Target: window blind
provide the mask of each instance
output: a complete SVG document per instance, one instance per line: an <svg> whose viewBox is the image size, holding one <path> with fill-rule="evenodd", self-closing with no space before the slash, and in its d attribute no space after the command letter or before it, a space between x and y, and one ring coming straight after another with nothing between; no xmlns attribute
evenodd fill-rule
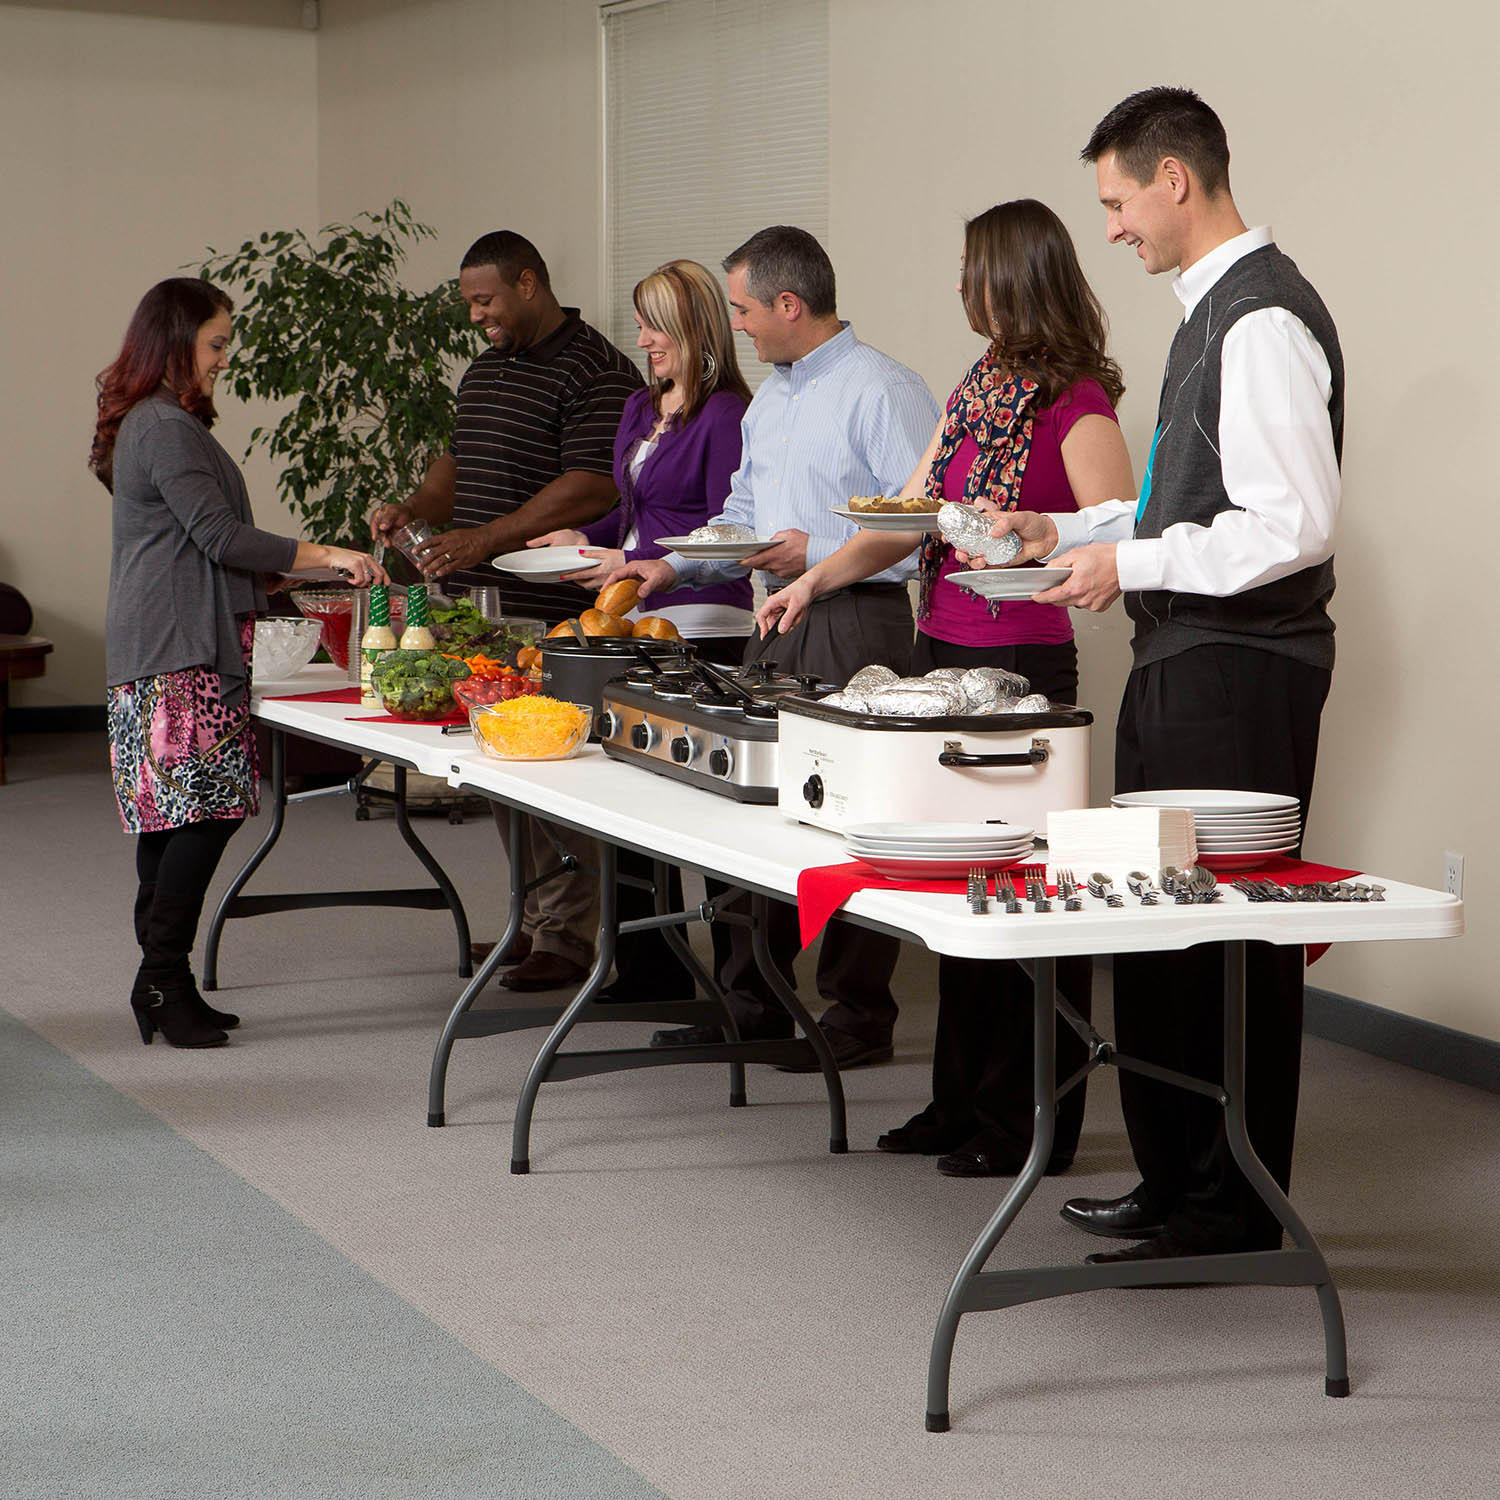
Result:
<svg viewBox="0 0 1500 1500"><path fill-rule="evenodd" d="M756 231L770 224L795 224L828 242L828 14L824 0L622 0L600 6L604 35L607 333L645 368L636 346L631 291L637 281L669 258L693 258L713 270L722 286L721 259ZM765 375L748 340L736 336L741 366L753 389Z"/></svg>

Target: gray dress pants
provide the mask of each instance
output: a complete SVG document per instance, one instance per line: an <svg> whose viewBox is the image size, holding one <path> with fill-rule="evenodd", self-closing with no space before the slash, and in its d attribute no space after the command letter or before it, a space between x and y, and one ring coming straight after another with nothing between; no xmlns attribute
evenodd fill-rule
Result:
<svg viewBox="0 0 1500 1500"><path fill-rule="evenodd" d="M905 584L858 584L814 602L793 631L763 639L753 634L746 645L745 664L773 660L779 673L809 672L840 685L864 665L883 664L904 675L909 665L915 626ZM828 1007L820 1018L822 1023L875 1046L889 1041L898 1009L889 985L901 945L897 939L835 920L824 930L817 971L817 986ZM754 960L749 930L738 925L731 929L730 953L718 977L743 1036L791 1035L791 1018L773 997ZM801 945L796 908L775 900L769 904L768 941L772 957L786 976Z"/></svg>

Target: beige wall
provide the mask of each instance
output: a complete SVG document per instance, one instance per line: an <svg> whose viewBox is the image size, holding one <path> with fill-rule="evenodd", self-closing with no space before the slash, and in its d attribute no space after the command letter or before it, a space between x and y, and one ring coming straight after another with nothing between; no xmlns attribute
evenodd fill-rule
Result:
<svg viewBox="0 0 1500 1500"><path fill-rule="evenodd" d="M962 217L1009 195L1043 197L1073 229L1086 269L1110 314L1130 390L1120 413L1139 468L1177 307L1165 278L1147 279L1132 256L1104 245L1091 177L1076 155L1094 121L1128 90L1165 80L1197 86L1226 119L1234 152L1233 187L1248 221L1269 223L1325 296L1340 326L1349 373L1344 519L1339 548L1339 662L1328 712L1308 852L1436 885L1445 846L1468 855L1466 896L1480 912L1493 892L1500 845L1487 773L1499 725L1484 663L1492 647L1488 590L1458 585L1460 548L1478 543L1494 480L1479 443L1497 394L1486 300L1500 211L1489 193L1489 71L1500 29L1492 10L1441 2L1415 13L1391 0L1266 1L1247 11L1138 0L1127 9L1092 1L1062 9L968 0L832 0L831 250L840 271L841 306L863 335L919 369L944 392L975 350L952 294ZM42 314L28 314L23 347L50 350L51 383L75 409L28 397L17 495L70 495L68 517L22 526L27 568L60 600L60 579L102 596L104 541L75 563L57 543L97 502L62 450L88 418L78 379L97 367L152 254L183 261L221 227L303 215L314 163L322 218L404 197L442 236L413 267L419 281L446 275L472 236L503 223L524 229L544 247L563 295L599 312L598 25L593 0L324 0L319 36L234 33L236 47L279 49L234 117L278 120L266 138L215 119L217 182L191 184L214 203L213 231L192 222L180 199L164 204L148 232L190 247L178 254L147 240L106 308L68 299L69 337L41 339ZM12 34L46 40L86 110L119 70L83 71L68 42L87 41L105 55L123 33L139 51L142 22L98 15L43 21L38 13L0 6L0 123L24 124L39 153L22 203L40 202L47 231L23 244L37 286L65 282L77 173L115 204L141 196L113 183L133 177L159 200L173 178L149 151L111 178L33 128L34 112L73 128L13 57ZM1454 944L1354 945L1327 956L1311 976L1326 988L1500 1039L1494 982L1500 943L1479 930ZM1096 787L1107 789L1113 709L1129 661L1123 619L1076 617L1084 656L1084 700L1097 710ZM50 701L28 690L22 702L92 700L97 667ZM12 560L10 517L0 538L0 574ZM285 153L275 174L248 142ZM11 75L30 89L31 109L12 102Z"/></svg>
<svg viewBox="0 0 1500 1500"><path fill-rule="evenodd" d="M0 512L0 578L23 589L37 613L36 629L57 644L44 678L15 686L18 707L102 702L104 609L110 550L109 497L85 467L94 414L92 377L114 357L133 306L150 284L201 258L207 245L231 245L269 225L309 222L316 214L315 36L299 28L297 0L187 5L164 0L114 0L96 5L29 6L0 4L0 207L6 228L0 318L0 445L5 473ZM273 499L271 470L256 462L247 467L259 522L282 531L296 529ZM238 457L255 417L229 396L218 435Z"/></svg>

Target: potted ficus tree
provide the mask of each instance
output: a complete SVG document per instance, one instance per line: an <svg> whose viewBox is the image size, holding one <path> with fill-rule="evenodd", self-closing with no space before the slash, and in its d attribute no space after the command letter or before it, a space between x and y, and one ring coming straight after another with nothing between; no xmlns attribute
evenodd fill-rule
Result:
<svg viewBox="0 0 1500 1500"><path fill-rule="evenodd" d="M230 252L210 251L197 273L224 287L236 300L235 355L225 378L236 396L290 403L274 426L254 428L247 454L259 446L281 463L277 492L319 540L366 546L365 518L376 503L407 496L451 435L454 411L452 380L458 364L477 351L454 280L425 291L411 291L399 277L411 245L435 235L398 199L381 212L356 214L351 222L326 225L314 238L299 229L267 231Z"/></svg>

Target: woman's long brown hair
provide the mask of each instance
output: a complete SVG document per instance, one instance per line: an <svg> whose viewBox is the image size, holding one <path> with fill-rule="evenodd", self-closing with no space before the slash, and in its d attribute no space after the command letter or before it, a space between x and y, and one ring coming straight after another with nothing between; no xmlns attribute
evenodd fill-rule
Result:
<svg viewBox="0 0 1500 1500"><path fill-rule="evenodd" d="M95 379L98 390L98 416L88 466L112 493L114 448L122 419L137 403L165 388L185 410L211 427L216 415L212 401L200 391L196 365L197 335L203 325L221 312L233 312L233 303L223 291L205 280L182 277L161 281L145 294L129 322L119 356Z"/></svg>
<svg viewBox="0 0 1500 1500"><path fill-rule="evenodd" d="M1114 406L1125 390L1120 369L1106 351L1108 322L1082 271L1071 237L1057 214L1035 199L1018 199L997 205L967 222L961 291L964 308L975 331L990 338L996 361L1007 370L1036 379L1041 386L1040 406L1051 406L1074 382L1091 377L1101 385Z"/></svg>

